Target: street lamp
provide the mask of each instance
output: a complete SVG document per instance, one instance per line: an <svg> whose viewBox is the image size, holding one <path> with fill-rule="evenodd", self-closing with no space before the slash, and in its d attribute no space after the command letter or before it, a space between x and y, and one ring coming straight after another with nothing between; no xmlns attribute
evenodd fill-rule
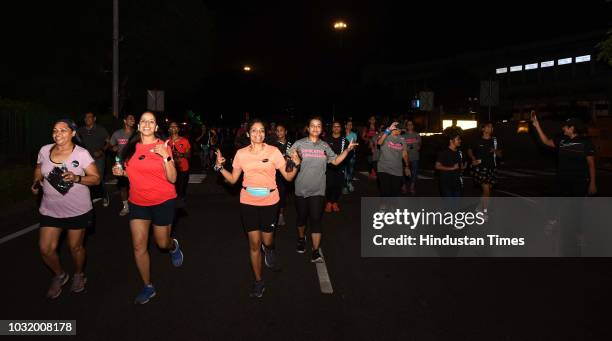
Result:
<svg viewBox="0 0 612 341"><path fill-rule="evenodd" d="M247 65L243 66L243 71L248 73L248 72L252 71L252 67L250 65Z"/></svg>
<svg viewBox="0 0 612 341"><path fill-rule="evenodd" d="M348 28L348 26L345 21L339 20L335 22L334 22L333 26L334 30L338 31L342 31Z"/></svg>

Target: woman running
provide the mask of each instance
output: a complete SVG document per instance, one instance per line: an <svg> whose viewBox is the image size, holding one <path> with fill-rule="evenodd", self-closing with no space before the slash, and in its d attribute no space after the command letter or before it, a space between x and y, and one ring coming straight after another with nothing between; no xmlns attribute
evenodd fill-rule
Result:
<svg viewBox="0 0 612 341"><path fill-rule="evenodd" d="M244 228L248 235L251 265L254 273L255 280L249 296L261 298L265 290L265 286L262 276L262 262L261 251L264 251L264 261L267 267L276 268L273 239L278 211L279 193L276 181L276 169L280 172L287 181L292 181L297 172L295 168L290 171L286 171L286 162L278 148L264 143L266 129L262 121L255 119L249 123L246 134L250 141L250 145L237 151L233 161L231 172L223 168L225 160L219 150L215 151L217 156L215 169L231 184L235 184L244 171L242 187L240 194L240 209ZM299 166L300 160L296 153L292 152L292 161Z"/></svg>
<svg viewBox="0 0 612 341"><path fill-rule="evenodd" d="M496 137L493 134L493 122L487 121L481 125L481 136L468 148L467 153L472 165L471 171L472 177L476 184L480 185L482 189L482 207L484 211L488 206L488 201L492 191L493 186L497 183L496 169L497 165L497 159L501 157L502 153Z"/></svg>
<svg viewBox="0 0 612 341"><path fill-rule="evenodd" d="M60 237L63 231L67 230L68 242L75 268L71 288L72 292L79 293L85 290L86 278L83 271L86 257L86 253L83 243L86 227L92 223L93 209L88 186L94 186L100 184L100 178L94 160L87 150L75 144L78 139L76 135L77 126L73 121L66 119L61 119L54 124L52 135L54 143L42 147L39 152L31 190L36 196L42 188L43 196L39 210L40 220L39 247L43 261L55 275L47 292L48 299L55 299L61 294L63 285L67 283L69 276L62 267L57 250Z"/></svg>
<svg viewBox="0 0 612 341"><path fill-rule="evenodd" d="M439 173L439 187L441 197L459 197L462 195L463 187L462 171L466 168L466 164L460 148L462 140L461 137L461 129L456 127L450 127L444 130L444 134L449 146L439 153L435 164L435 168Z"/></svg>
<svg viewBox="0 0 612 341"><path fill-rule="evenodd" d="M420 156L420 152L422 140L420 135L415 131L415 126L413 120L406 120L404 124L405 132L402 136L405 140L408 147L408 151L410 171L410 176L405 178L405 183L410 185L408 190L411 195L416 195L416 182L418 178L419 162Z"/></svg>
<svg viewBox="0 0 612 341"><path fill-rule="evenodd" d="M278 226L283 226L286 224L284 216L285 206L286 208L287 193L287 189L289 185L287 181L282 175L280 171L276 171L276 183L278 187L280 200L279 203L279 207ZM287 154L287 149L291 147L292 143L287 139L287 129L283 123L276 124L275 132L276 140L275 138L271 144L277 147L281 153L286 159L290 157Z"/></svg>
<svg viewBox="0 0 612 341"><path fill-rule="evenodd" d="M345 179L344 173L345 162L337 166L329 164L327 165L326 178L326 201L325 212L339 212L340 208L338 202L342 193L342 191ZM342 134L342 125L340 121L334 120L332 124L332 133L325 137L324 141L328 143L335 154L340 155L348 147L349 143L346 138Z"/></svg>
<svg viewBox="0 0 612 341"><path fill-rule="evenodd" d="M123 120L124 128L118 130L113 133L110 139L110 142L112 149L116 154L115 161L120 162L123 148L125 147L132 136L134 132L135 118L133 114L127 114ZM129 213L128 198L129 180L125 177L117 177L117 187L120 191L120 194L123 206L119 214L120 216L124 216Z"/></svg>
<svg viewBox="0 0 612 341"><path fill-rule="evenodd" d="M356 160L356 155L355 151L351 151L345 162L345 168L344 172L345 178L345 186L343 189L343 194L347 194L354 191L354 187L352 183L354 171ZM349 119L345 124L345 137L349 142L357 142L357 134L353 130L353 122Z"/></svg>
<svg viewBox="0 0 612 341"><path fill-rule="evenodd" d="M378 134L377 125L377 121L375 116L370 116L368 120L368 126L364 127L361 133L361 137L363 144L370 147L367 150L367 160L369 167L370 175L368 176L372 179L376 179L376 162L374 159L374 149L375 147L372 143L372 138Z"/></svg>
<svg viewBox="0 0 612 341"><path fill-rule="evenodd" d="M312 240L312 251L311 262L324 262L319 250L322 234L322 219L325 202L326 174L327 162L338 166L358 144L353 142L349 144L342 154L336 155L327 143L320 140L323 124L319 116L309 120L308 131L308 136L295 142L290 149L290 154L297 150L302 162L295 184L295 188L297 215L297 225L298 235L296 251L300 253L305 253L306 240L305 235L306 224L308 223Z"/></svg>
<svg viewBox="0 0 612 341"><path fill-rule="evenodd" d="M176 191L174 185L177 177L177 173L168 142L163 143L158 134L158 127L154 114L150 112L144 112L140 118L136 133L124 149L122 160L126 160L123 166L119 164L113 167L113 174L117 176L127 176L130 182L129 199L129 218L135 259L137 267L144 284L142 291L135 298L135 304L145 304L157 294L150 277L150 258L148 250L148 239L150 227L153 224L153 234L159 248L169 250L173 266L180 267L183 262L183 254L177 240L171 238L171 226L174 218L176 199Z"/></svg>
<svg viewBox="0 0 612 341"><path fill-rule="evenodd" d="M178 198L177 203L177 208L184 208L186 205L186 193L189 180L189 160L191 156L191 146L188 139L179 135L180 129L178 123L173 121L169 126L169 130L170 136L168 146L171 148L173 157L177 171L177 178L175 184L175 186Z"/></svg>
<svg viewBox="0 0 612 341"><path fill-rule="evenodd" d="M377 140L377 145L380 146L380 155L377 164L377 171L381 195L383 197L395 197L400 196L402 184L403 176L410 176L410 172L407 145L405 139L400 136L401 132L397 127L399 123L394 121ZM402 165L402 159L404 162Z"/></svg>

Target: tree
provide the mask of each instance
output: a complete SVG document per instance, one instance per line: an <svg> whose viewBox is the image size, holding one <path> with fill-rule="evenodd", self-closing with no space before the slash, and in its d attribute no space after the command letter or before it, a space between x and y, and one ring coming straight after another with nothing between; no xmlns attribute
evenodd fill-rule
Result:
<svg viewBox="0 0 612 341"><path fill-rule="evenodd" d="M598 55L598 60L602 60L607 62L611 67L612 65L612 31L611 29L608 33L608 38L598 44L597 43L597 47L600 51Z"/></svg>

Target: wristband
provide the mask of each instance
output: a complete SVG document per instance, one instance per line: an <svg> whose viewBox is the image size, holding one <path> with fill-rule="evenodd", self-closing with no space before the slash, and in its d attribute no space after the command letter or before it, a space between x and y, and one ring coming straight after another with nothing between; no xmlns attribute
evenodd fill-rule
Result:
<svg viewBox="0 0 612 341"><path fill-rule="evenodd" d="M384 132L384 134L389 135L390 135L391 131L388 129L387 128Z"/></svg>
<svg viewBox="0 0 612 341"><path fill-rule="evenodd" d="M224 169L223 165L216 165L212 168L217 172L219 172Z"/></svg>

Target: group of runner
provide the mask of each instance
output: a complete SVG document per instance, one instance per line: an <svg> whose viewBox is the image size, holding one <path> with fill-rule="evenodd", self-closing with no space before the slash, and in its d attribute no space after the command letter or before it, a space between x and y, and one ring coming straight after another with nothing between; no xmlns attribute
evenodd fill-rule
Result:
<svg viewBox="0 0 612 341"><path fill-rule="evenodd" d="M75 271L70 289L74 292L83 292L87 279L83 270L86 252L83 243L86 228L93 223L93 210L89 187L99 185L105 177L97 163L105 149L110 148L118 154L112 172L117 177L123 205L120 215L128 215L135 261L144 286L134 300L140 304L146 303L157 294L150 275L150 259L147 245L150 230L153 225L153 236L160 249L169 251L172 266L181 267L184 256L178 241L171 236L175 210L186 198L191 148L188 139L179 136L179 124L170 122L168 140L160 135L160 127L153 112L144 112L136 123L134 115L127 115L123 121L124 127L114 133L108 141L101 130L96 128L94 114L86 115L85 137L98 142L96 146L84 149L79 129L73 121L65 119L55 122L52 135L54 143L41 147L31 189L35 195L42 191L39 247L43 261L54 273L47 295L50 299L58 298L69 279L60 262L57 249L61 233L66 229ZM237 150L230 169L220 149L215 149L214 168L229 184L236 184L241 176L240 207L243 228L247 232L250 258L255 281L250 292L250 297L261 297L266 289L262 275L263 265L275 269L277 264L274 241L276 227L285 224L287 191L293 181L296 213L296 252L305 254L307 247L306 229L310 235L310 262L323 262L321 249L323 212L339 211L338 198L342 192L351 192L358 136L352 130L352 122L333 121L330 133L323 138L324 125L321 118L315 117L308 120L307 136L292 143L287 138L287 126L276 124L273 131L268 130L262 121L254 119L245 126L246 146ZM403 190L415 194L421 138L415 131L413 121L394 122L383 130L376 123L376 118L372 116L360 136L369 146L370 177L377 177L381 196L400 196ZM448 146L438 153L434 167L439 173L440 195L446 197L462 196L463 186L462 173L469 167L473 180L482 188L484 209L497 181L496 168L503 154L491 122L483 122L480 127L480 137L467 147L467 159L461 150L462 132L454 126L443 131ZM532 122L543 144L556 149L559 160L559 193L568 196L592 195L597 192L593 144L583 133L583 128L579 120L569 119L562 124L563 137L551 139L543 132L536 115L532 112Z"/></svg>

